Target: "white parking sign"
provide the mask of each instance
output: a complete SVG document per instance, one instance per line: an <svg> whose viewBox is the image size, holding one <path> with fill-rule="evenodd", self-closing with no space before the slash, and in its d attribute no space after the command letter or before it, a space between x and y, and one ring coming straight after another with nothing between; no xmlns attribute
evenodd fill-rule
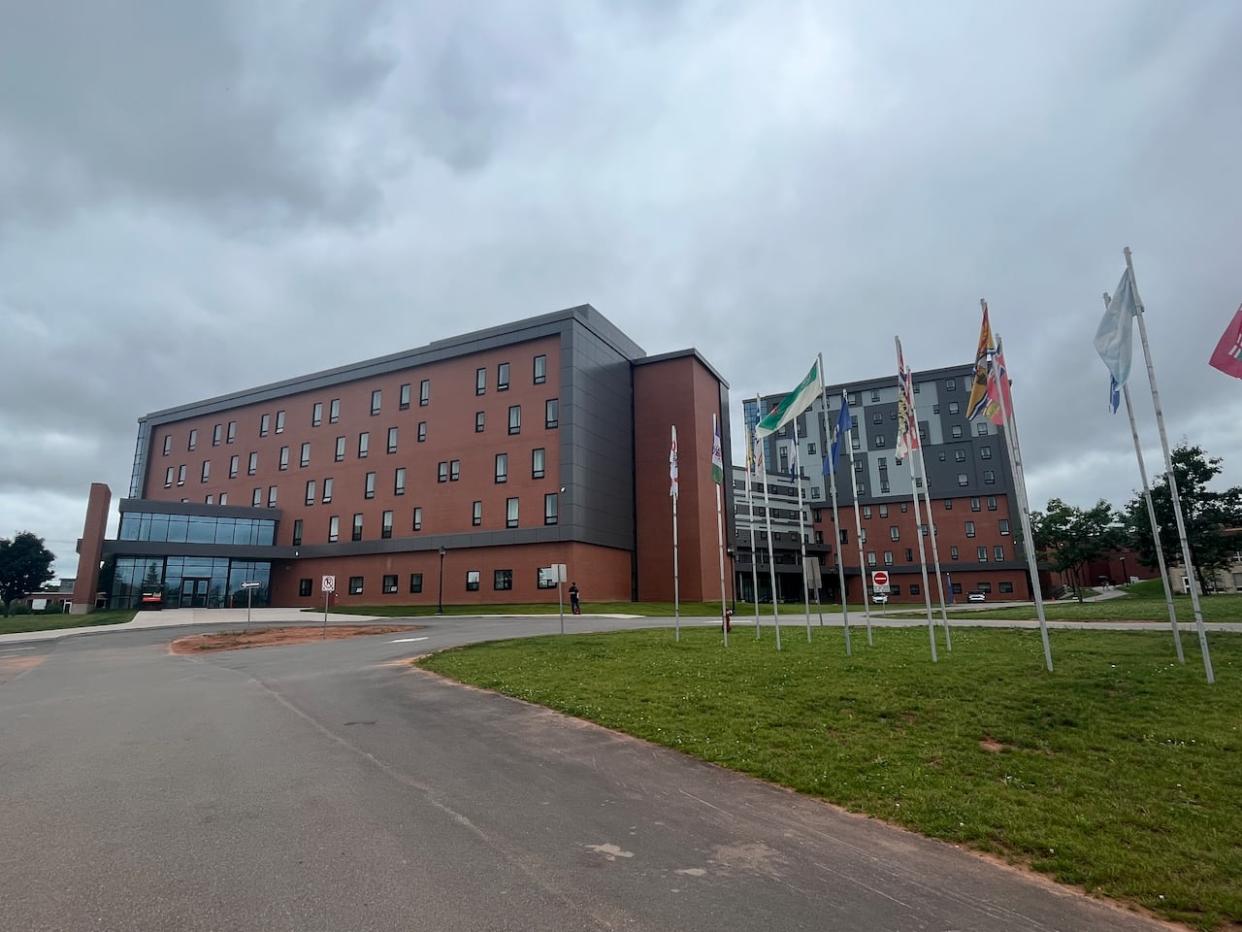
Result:
<svg viewBox="0 0 1242 932"><path fill-rule="evenodd" d="M335 590L335 577L333 576L326 575L322 577L321 591L325 593L333 593Z"/></svg>

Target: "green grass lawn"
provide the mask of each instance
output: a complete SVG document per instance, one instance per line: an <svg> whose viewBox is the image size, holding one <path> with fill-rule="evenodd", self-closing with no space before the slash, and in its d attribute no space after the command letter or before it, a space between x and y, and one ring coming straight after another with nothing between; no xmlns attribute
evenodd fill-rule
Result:
<svg viewBox="0 0 1242 932"><path fill-rule="evenodd" d="M0 634L18 633L89 626L117 624L131 620L136 612L132 610L109 610L76 615L62 614L29 614L0 617Z"/></svg>
<svg viewBox="0 0 1242 932"><path fill-rule="evenodd" d="M1242 635L1216 635L1212 643L1218 683L1206 686L1192 639L1187 639L1187 664L1176 664L1164 633L1057 632L1054 645L1056 674L1044 674L1037 632L964 629L954 632L954 652L932 665L924 629L879 630L874 649L855 637L855 657L844 658L840 631L818 632L811 646L790 626L783 653L776 653L769 629L760 641L736 635L726 651L714 630L690 628L677 645L667 630L520 639L448 651L422 659L425 668L578 716L940 838L997 854L1067 882L1209 929L1242 922Z"/></svg>
<svg viewBox="0 0 1242 932"><path fill-rule="evenodd" d="M1075 601L1045 602L1046 617L1051 620L1114 621L1168 621L1167 605L1156 581L1158 596L1130 595L1099 602L1079 603ZM1242 622L1242 594L1220 594L1202 597L1200 601L1205 621L1231 621ZM995 619L1035 619L1034 605L1017 607L968 610L949 610L952 617L975 617ZM1179 624L1193 626L1194 618L1189 596L1175 596L1174 601ZM905 613L904 617L914 617L914 613Z"/></svg>
<svg viewBox="0 0 1242 932"><path fill-rule="evenodd" d="M558 605L554 603L532 603L444 605L444 614L470 616L516 614L558 614ZM625 614L649 617L673 617L673 602L583 602L583 611L588 614ZM388 617L419 617L436 615L436 605L372 605L332 607L331 612ZM680 615L688 617L720 617L720 603L706 602L683 602L680 606ZM804 606L800 603L781 603L780 614L783 621L793 622L804 617ZM744 625L747 618L753 623L753 603L739 603L734 619L734 625ZM760 603L761 617L769 623L772 616L771 604ZM839 605L823 605L824 614L839 611ZM817 623L817 607L812 603L810 610L812 622ZM850 605L851 613L857 612L861 622L863 607ZM305 612L322 614L322 608L305 608ZM565 611L569 613L569 602L566 596Z"/></svg>

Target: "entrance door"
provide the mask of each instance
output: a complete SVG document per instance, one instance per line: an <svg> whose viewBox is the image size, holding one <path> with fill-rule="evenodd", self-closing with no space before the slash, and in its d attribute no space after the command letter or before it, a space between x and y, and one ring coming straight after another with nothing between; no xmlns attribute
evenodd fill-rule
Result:
<svg viewBox="0 0 1242 932"><path fill-rule="evenodd" d="M208 591L210 580L203 578L185 578L182 582L180 608L192 608L207 607Z"/></svg>

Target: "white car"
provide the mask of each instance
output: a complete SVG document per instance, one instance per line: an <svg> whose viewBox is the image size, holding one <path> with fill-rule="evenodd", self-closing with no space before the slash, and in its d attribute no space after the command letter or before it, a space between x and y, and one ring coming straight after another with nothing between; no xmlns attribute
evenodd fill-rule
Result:
<svg viewBox="0 0 1242 932"><path fill-rule="evenodd" d="M885 593L876 593L872 595L872 601L874 604L883 605L887 603L888 599L888 595Z"/></svg>
<svg viewBox="0 0 1242 932"><path fill-rule="evenodd" d="M968 601L973 603L986 601L986 597L984 593L980 592L970 592L968 595Z"/></svg>

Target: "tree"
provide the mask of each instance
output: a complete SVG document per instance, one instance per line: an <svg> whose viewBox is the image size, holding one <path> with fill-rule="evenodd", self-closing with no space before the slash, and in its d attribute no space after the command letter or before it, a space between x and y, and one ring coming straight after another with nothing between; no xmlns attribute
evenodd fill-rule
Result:
<svg viewBox="0 0 1242 932"><path fill-rule="evenodd" d="M1076 596L1081 602L1084 570L1088 563L1125 544L1126 532L1119 516L1108 502L1102 499L1088 510L1069 505L1059 498L1049 500L1046 512L1032 512L1032 531L1036 550L1061 574L1069 573Z"/></svg>
<svg viewBox="0 0 1242 932"><path fill-rule="evenodd" d="M52 567L55 557L44 545L43 539L28 531L16 533L12 540L0 538L0 598L5 604L30 592L36 591L55 576Z"/></svg>
<svg viewBox="0 0 1242 932"><path fill-rule="evenodd" d="M1242 527L1242 486L1213 491L1207 487L1222 471L1222 459L1207 456L1200 447L1181 444L1172 451L1173 471L1176 478L1195 573L1201 592L1210 592L1207 581L1232 563L1232 555L1239 549L1237 539L1226 531ZM1170 564L1183 562L1167 477L1165 472L1156 479L1151 490L1165 561ZM1149 567L1157 565L1156 552L1146 505L1140 492L1131 500L1126 511L1126 519L1142 562Z"/></svg>

